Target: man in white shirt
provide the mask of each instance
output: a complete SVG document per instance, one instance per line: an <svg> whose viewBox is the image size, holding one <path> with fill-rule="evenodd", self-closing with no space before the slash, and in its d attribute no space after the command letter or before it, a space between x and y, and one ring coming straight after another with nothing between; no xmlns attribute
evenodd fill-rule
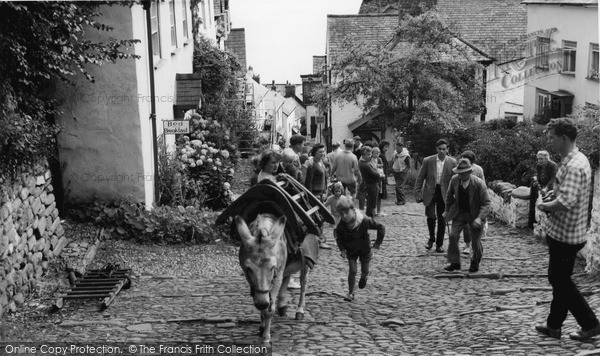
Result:
<svg viewBox="0 0 600 356"><path fill-rule="evenodd" d="M444 252L443 248L443 243L445 231L445 220L443 216L445 209L445 203L446 195L450 181L453 174L452 170L457 164L455 159L448 156L448 143L445 139L441 139L436 142L437 155L428 156L424 159L415 184L415 194L418 202L422 201L426 208L425 210L429 234L429 239L426 247L428 250L432 248L434 241L436 244L436 252L440 253ZM436 235L436 220L438 225Z"/></svg>

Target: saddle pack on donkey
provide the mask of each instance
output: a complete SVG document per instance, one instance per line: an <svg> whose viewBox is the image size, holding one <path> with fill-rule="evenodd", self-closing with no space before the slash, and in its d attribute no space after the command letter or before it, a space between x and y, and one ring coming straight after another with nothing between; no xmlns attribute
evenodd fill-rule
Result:
<svg viewBox="0 0 600 356"><path fill-rule="evenodd" d="M292 274L300 272L300 298L296 314L296 320L303 319L308 272L318 262L318 237L322 232L323 222L334 223L334 218L319 200L288 174L279 174L277 183L265 180L249 189L237 199L217 218L216 223L221 225L232 218L232 235L240 237L241 243L239 254L240 265L249 284L252 297L255 305L261 312L261 323L260 332L264 343L270 343L270 324L275 309L274 300L281 317L286 313L288 296L287 285Z"/></svg>

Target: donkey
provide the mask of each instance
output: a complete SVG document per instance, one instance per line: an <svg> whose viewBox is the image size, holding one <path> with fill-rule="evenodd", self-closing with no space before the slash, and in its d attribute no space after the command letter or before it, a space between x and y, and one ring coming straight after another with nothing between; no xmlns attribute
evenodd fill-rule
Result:
<svg viewBox="0 0 600 356"><path fill-rule="evenodd" d="M248 226L242 217L236 216L234 221L242 242L239 254L240 265L250 286L250 291L256 308L261 311L261 323L259 335L263 337L263 344L269 344L271 340L270 326L275 309L274 301L276 301L279 315L284 316L287 310L288 291L287 286L291 275L300 271L300 279L301 287L299 304L297 309L296 320L300 320L304 318L305 296L309 266L300 259L288 258L287 240L285 231L286 217L282 215L279 219L274 215L266 213L257 215L255 219Z"/></svg>

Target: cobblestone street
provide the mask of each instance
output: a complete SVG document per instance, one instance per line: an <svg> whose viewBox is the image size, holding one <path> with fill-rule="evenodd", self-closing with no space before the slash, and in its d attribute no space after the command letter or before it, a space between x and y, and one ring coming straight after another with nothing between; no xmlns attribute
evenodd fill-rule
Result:
<svg viewBox="0 0 600 356"><path fill-rule="evenodd" d="M571 315L563 328L563 337L560 341L538 335L532 327L547 315L551 293L546 276L547 248L524 230L511 229L497 222L491 222L484 244L484 255L479 274L467 275L468 261L463 260L463 273L451 275L444 272L445 256L425 250L427 236L423 205L412 202L397 207L391 198L384 202L384 211L390 215L379 219L386 225L387 234L381 249L375 251L371 274L366 289L358 289L353 303L342 300L346 292L347 265L336 250L323 250L318 264L310 276L306 320L294 321L295 304L291 304L286 317L275 317L272 332L274 354L335 355L357 354L372 355L394 355L403 354L426 355L440 354L573 355L600 347L600 340L589 343L571 341L567 335L578 328ZM238 265L236 248L230 247L225 254L200 255L205 267L180 278L178 272L186 266L173 265L173 269L161 275L136 270L132 289L122 291L106 311L100 313L90 304L64 308L60 320L45 318L30 321L40 326L20 336L18 341L123 342L218 342L259 343L258 330L260 317L249 295L249 290ZM581 289L594 294L587 297L594 309L600 307L599 285L583 273L583 262L579 260L575 274ZM5 327L14 326L15 321L7 314L3 321ZM153 254L136 258L161 258L160 254ZM332 228L326 229L332 244ZM299 292L292 291L295 303Z"/></svg>

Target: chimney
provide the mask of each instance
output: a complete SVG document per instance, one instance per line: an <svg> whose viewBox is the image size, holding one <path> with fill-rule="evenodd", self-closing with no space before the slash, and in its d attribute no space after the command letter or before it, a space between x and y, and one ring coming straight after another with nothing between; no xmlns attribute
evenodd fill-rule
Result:
<svg viewBox="0 0 600 356"><path fill-rule="evenodd" d="M295 94L296 86L293 84L289 84L289 83L285 85L285 97L293 97Z"/></svg>
<svg viewBox="0 0 600 356"><path fill-rule="evenodd" d="M275 80L272 80L271 90L276 91L277 87L276 89L275 83Z"/></svg>

